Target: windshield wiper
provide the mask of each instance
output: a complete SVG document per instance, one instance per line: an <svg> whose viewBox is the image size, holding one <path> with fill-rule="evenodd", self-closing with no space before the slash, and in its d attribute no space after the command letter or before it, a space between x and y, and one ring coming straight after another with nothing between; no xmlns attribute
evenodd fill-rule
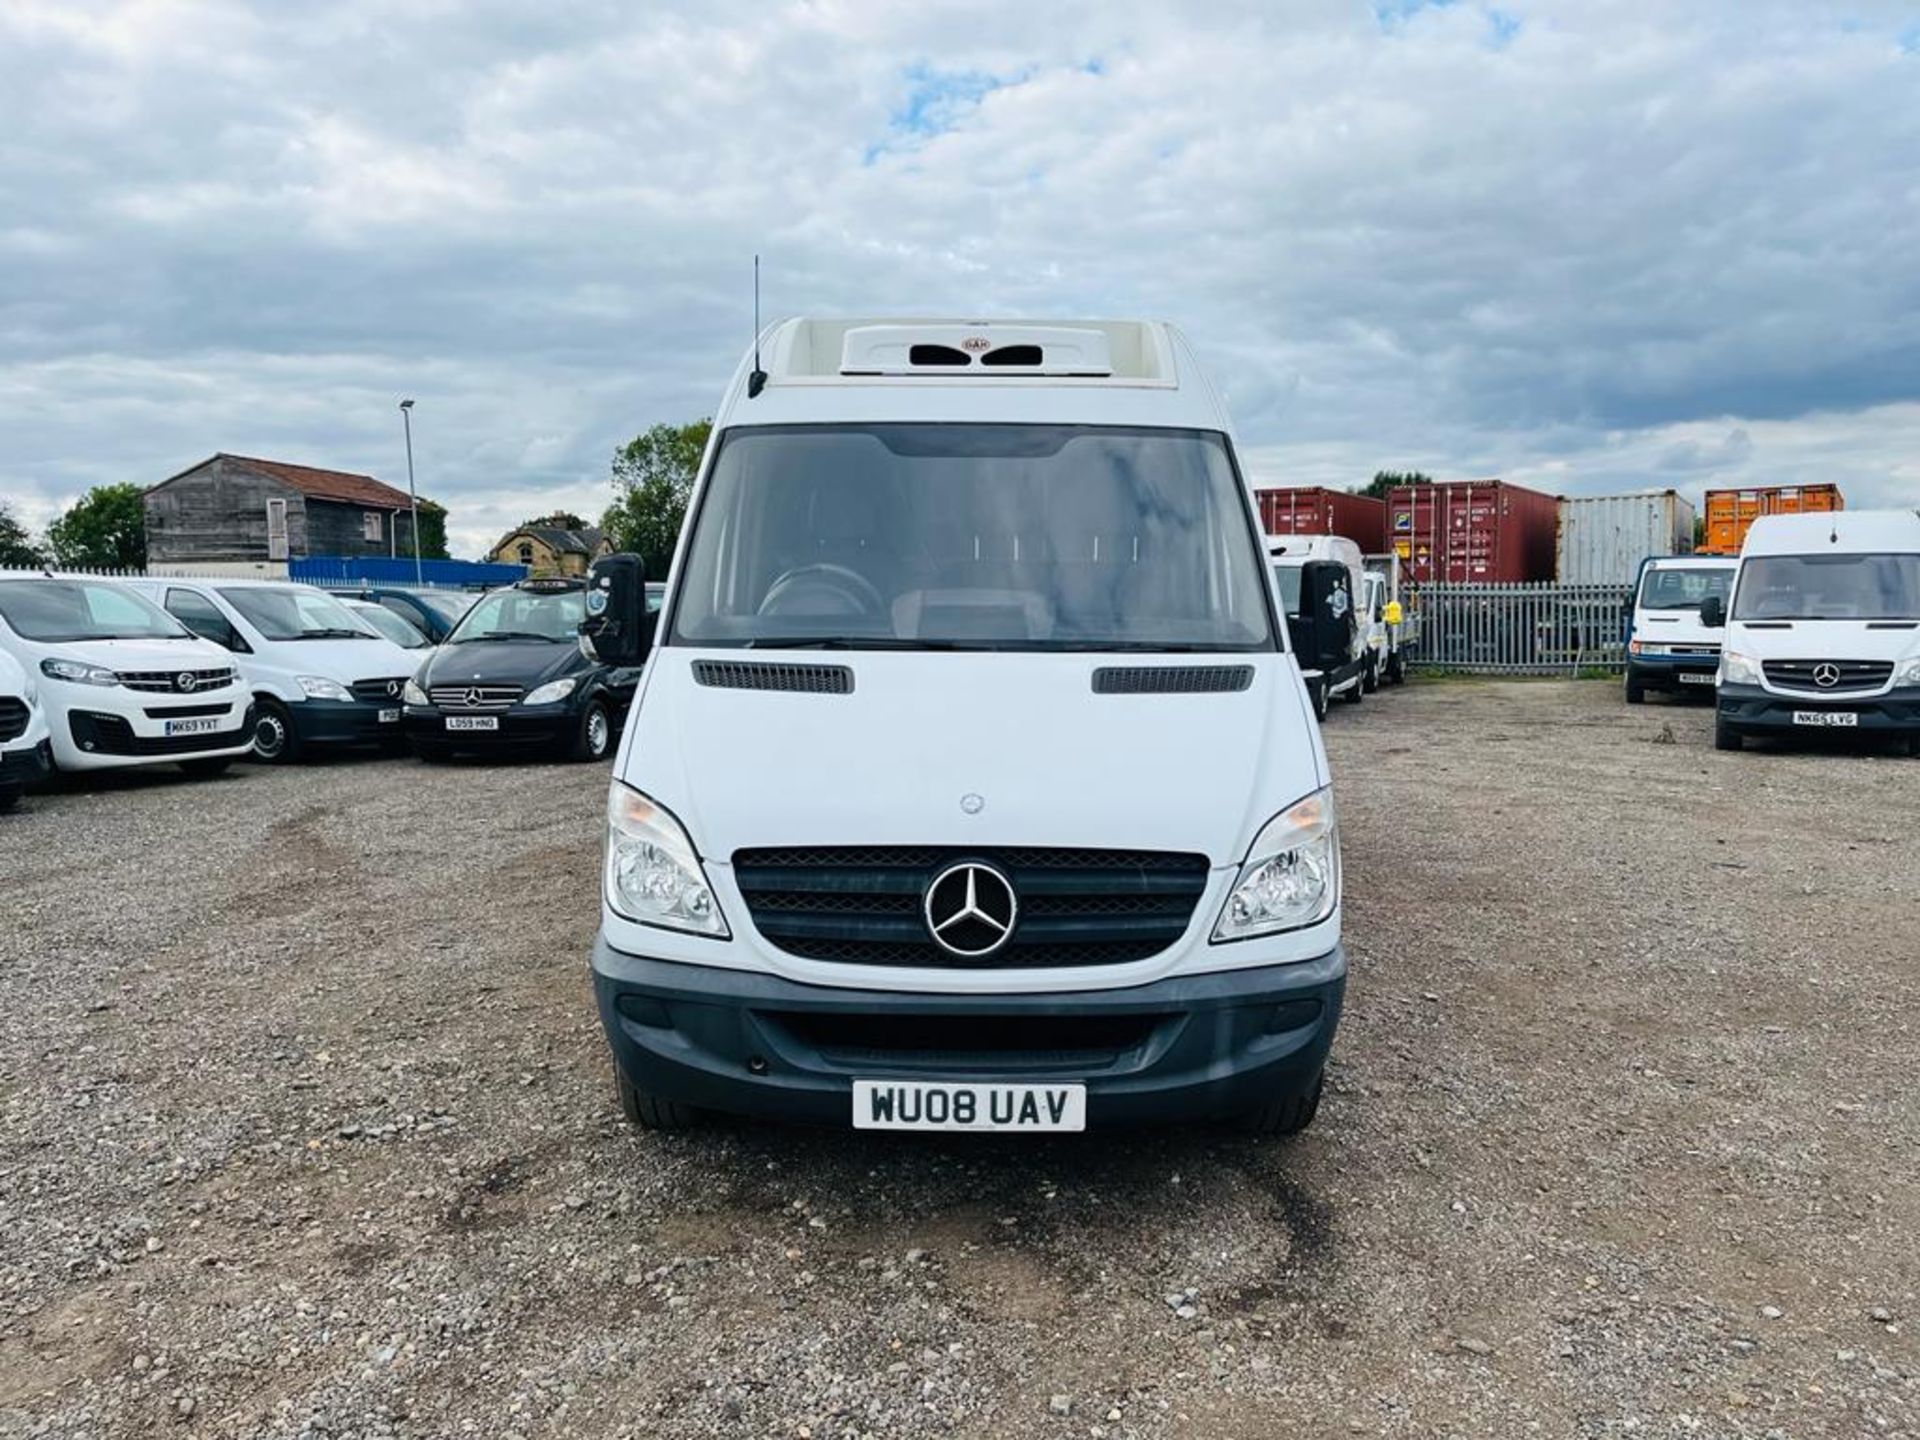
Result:
<svg viewBox="0 0 1920 1440"><path fill-rule="evenodd" d="M489 631L478 634L464 635L450 643L461 643L469 641L498 640L533 640L554 643L565 643L556 637L534 632L510 631Z"/></svg>
<svg viewBox="0 0 1920 1440"><path fill-rule="evenodd" d="M296 635L288 638L301 639L343 638L350 639L364 639L377 638L362 630L336 627L320 627L322 628L304 629Z"/></svg>
<svg viewBox="0 0 1920 1440"><path fill-rule="evenodd" d="M934 638L916 639L886 636L781 636L751 639L744 642L746 648L779 649L944 651L990 652L1002 649L1000 645L988 642L972 642Z"/></svg>

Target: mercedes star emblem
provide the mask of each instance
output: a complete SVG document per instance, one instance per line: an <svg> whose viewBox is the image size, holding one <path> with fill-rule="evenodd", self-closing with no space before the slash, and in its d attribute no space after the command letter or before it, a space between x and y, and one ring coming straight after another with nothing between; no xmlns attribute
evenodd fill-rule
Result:
<svg viewBox="0 0 1920 1440"><path fill-rule="evenodd" d="M1813 667L1812 677L1817 685L1823 688L1831 688L1840 681L1840 671L1838 666L1831 662L1823 662Z"/></svg>
<svg viewBox="0 0 1920 1440"><path fill-rule="evenodd" d="M926 926L935 943L951 954L966 959L983 959L1000 949L1013 934L1019 906L1010 879L996 867L980 861L960 861L941 870L927 887L923 903Z"/></svg>
<svg viewBox="0 0 1920 1440"><path fill-rule="evenodd" d="M478 708L481 704L481 696L478 688L469 688L464 692L463 703L469 708Z"/></svg>
<svg viewBox="0 0 1920 1440"><path fill-rule="evenodd" d="M181 672L176 677L175 683L177 691L181 693L191 693L197 688L198 682L197 678L192 672Z"/></svg>
<svg viewBox="0 0 1920 1440"><path fill-rule="evenodd" d="M960 796L960 807L966 815L978 815L984 807L984 797L977 793L970 792Z"/></svg>

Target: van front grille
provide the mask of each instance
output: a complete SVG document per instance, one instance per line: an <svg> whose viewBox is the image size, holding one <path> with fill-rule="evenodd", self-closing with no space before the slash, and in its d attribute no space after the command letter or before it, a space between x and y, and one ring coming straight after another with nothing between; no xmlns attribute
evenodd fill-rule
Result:
<svg viewBox="0 0 1920 1440"><path fill-rule="evenodd" d="M1817 693L1876 689L1886 684L1893 672L1892 661L1812 660L1791 660L1770 660L1763 662L1763 671L1767 680L1775 686Z"/></svg>
<svg viewBox="0 0 1920 1440"><path fill-rule="evenodd" d="M471 712L504 711L519 701L524 691L520 686L474 684L469 686L436 686L430 690L429 697L433 705L441 709Z"/></svg>
<svg viewBox="0 0 1920 1440"><path fill-rule="evenodd" d="M359 680L350 685L350 692L358 701L380 703L397 703L407 677L388 677Z"/></svg>
<svg viewBox="0 0 1920 1440"><path fill-rule="evenodd" d="M127 689L151 693L186 694L222 688L234 681L235 671L231 668L170 671L140 671L118 672L119 683Z"/></svg>
<svg viewBox="0 0 1920 1440"><path fill-rule="evenodd" d="M733 874L758 932L777 948L805 958L857 965L946 968L1040 968L1114 965L1146 959L1168 948L1183 935L1208 881L1208 861L1199 854L1070 848L796 847L737 851ZM979 859L1000 868L1012 884L1019 906L1013 935L999 950L977 959L958 956L933 942L923 910L926 888L949 863Z"/></svg>

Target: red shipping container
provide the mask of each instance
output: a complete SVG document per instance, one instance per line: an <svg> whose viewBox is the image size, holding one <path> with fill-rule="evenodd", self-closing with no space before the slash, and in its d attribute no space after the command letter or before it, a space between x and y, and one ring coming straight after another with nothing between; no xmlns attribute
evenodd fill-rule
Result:
<svg viewBox="0 0 1920 1440"><path fill-rule="evenodd" d="M1268 534L1332 534L1351 539L1367 554L1384 553L1386 541L1386 506L1379 498L1323 487L1277 487L1255 491L1263 531Z"/></svg>
<svg viewBox="0 0 1920 1440"><path fill-rule="evenodd" d="M1436 484L1394 488L1387 498L1388 539L1414 582L1463 583L1508 583L1550 581L1555 574L1559 498L1496 480L1440 482Z"/></svg>

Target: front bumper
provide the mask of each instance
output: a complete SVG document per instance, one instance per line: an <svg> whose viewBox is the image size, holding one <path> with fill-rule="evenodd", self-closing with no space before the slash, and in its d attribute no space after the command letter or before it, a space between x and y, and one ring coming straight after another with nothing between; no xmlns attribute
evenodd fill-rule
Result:
<svg viewBox="0 0 1920 1440"><path fill-rule="evenodd" d="M132 714L76 707L66 712L63 730L53 734L54 759L60 769L100 769L239 755L252 748L254 708L246 699L229 699L206 703L208 711L219 707L219 713L199 718L212 718L222 727L213 731L170 735L165 733L166 715L157 718L144 713ZM168 712L178 717L179 706Z"/></svg>
<svg viewBox="0 0 1920 1440"><path fill-rule="evenodd" d="M1782 694L1753 685L1721 684L1717 690L1719 719L1743 731L1791 731L1803 734L1825 732L1829 727L1795 724L1794 712L1851 712L1858 716L1857 724L1832 731L1843 734L1858 731L1886 734L1920 733L1920 687L1896 688L1877 696L1861 698L1820 695Z"/></svg>
<svg viewBox="0 0 1920 1440"><path fill-rule="evenodd" d="M518 707L481 716L498 722L495 730L448 730L446 721L450 713L460 718L465 712L445 712L436 707L407 706L402 721L407 738L460 750L533 749L555 749L571 744L579 716L565 703L523 709Z"/></svg>
<svg viewBox="0 0 1920 1440"><path fill-rule="evenodd" d="M1649 688L1683 690L1689 693L1712 694L1719 663L1719 655L1659 655L1631 654L1626 662L1629 680ZM1682 680L1682 676L1699 677Z"/></svg>
<svg viewBox="0 0 1920 1440"><path fill-rule="evenodd" d="M851 1082L857 1078L1080 1082L1087 1086L1088 1127L1230 1118L1273 1100L1311 1091L1333 1040L1344 996L1346 961L1339 945L1316 959L1278 966L1177 977L1126 989L978 995L816 987L757 972L662 961L615 950L597 935L591 963L600 1013L617 1064L637 1088L662 1098L721 1111L844 1127L852 1124Z"/></svg>
<svg viewBox="0 0 1920 1440"><path fill-rule="evenodd" d="M400 718L401 705L398 699L382 702L344 701L307 698L286 706L295 736L303 745L371 745L399 739L403 733ZM393 719L382 721L382 713L393 715Z"/></svg>
<svg viewBox="0 0 1920 1440"><path fill-rule="evenodd" d="M52 770L51 740L43 739L36 744L14 749L0 750L0 790L26 788L46 778Z"/></svg>

